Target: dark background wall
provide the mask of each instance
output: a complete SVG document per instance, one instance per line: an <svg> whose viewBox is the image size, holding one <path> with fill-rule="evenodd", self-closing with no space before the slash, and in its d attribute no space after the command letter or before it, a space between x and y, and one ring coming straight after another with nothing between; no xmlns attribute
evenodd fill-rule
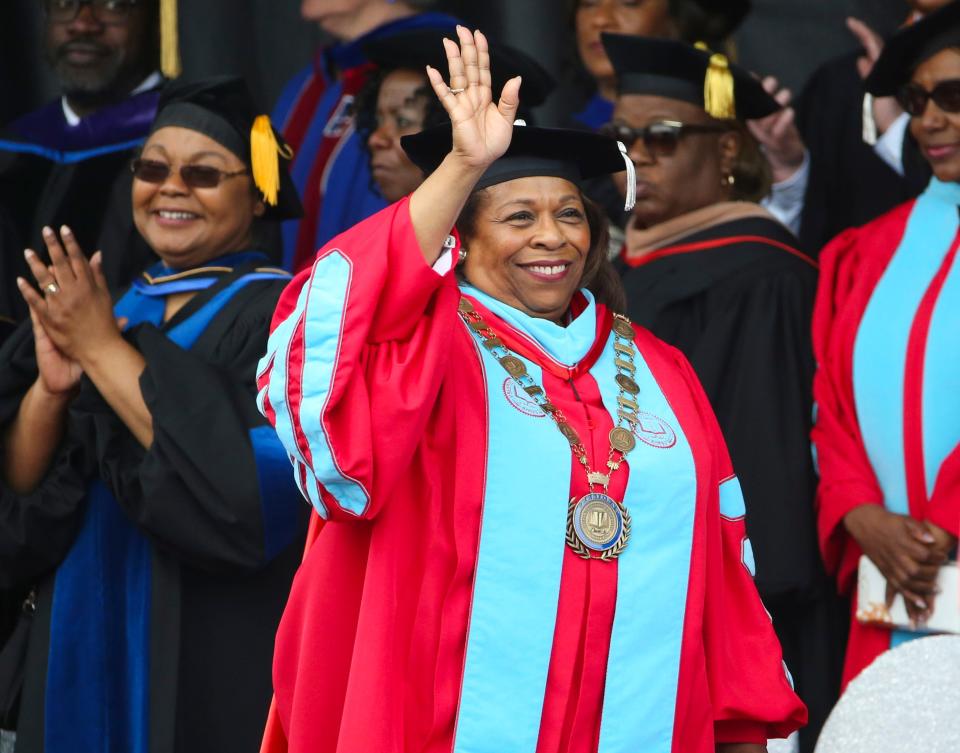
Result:
<svg viewBox="0 0 960 753"><path fill-rule="evenodd" d="M298 0L181 0L181 35L185 72L198 75L229 72L243 73L265 105L274 101L284 81L308 61L323 38L318 29L300 20ZM842 24L846 15L856 15L887 33L906 17L907 9L903 0L754 0L754 8L736 37L741 61L760 73L772 73L796 90L822 61L856 47L856 42ZM567 0L446 0L441 7L535 55L546 67L558 70L573 56L572 38L568 27ZM40 0L0 0L0 124L52 97L57 91L43 64L39 48ZM559 91L540 115L544 123L558 113L567 92Z"/></svg>

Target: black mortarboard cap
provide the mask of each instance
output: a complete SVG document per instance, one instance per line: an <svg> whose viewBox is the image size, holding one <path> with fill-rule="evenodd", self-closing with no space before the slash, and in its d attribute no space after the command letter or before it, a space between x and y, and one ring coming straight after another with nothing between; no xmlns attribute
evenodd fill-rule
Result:
<svg viewBox="0 0 960 753"><path fill-rule="evenodd" d="M603 33L602 41L617 75L619 93L661 96L696 104L715 118L744 120L762 118L782 108L751 73L728 60L726 56L679 41L648 37Z"/></svg>
<svg viewBox="0 0 960 753"><path fill-rule="evenodd" d="M703 26L701 31L705 33L709 31L713 33L715 39L726 38L736 29L751 10L752 4L749 0L692 0L692 4L698 6L704 16L698 20L698 25Z"/></svg>
<svg viewBox="0 0 960 753"><path fill-rule="evenodd" d="M519 178L541 176L564 178L578 185L584 180L627 170L629 174L633 169L625 148L618 142L608 137L587 131L526 126L520 120L514 125L512 140L505 154L493 163L478 181L476 188L480 189ZM440 125L401 139L401 145L411 160L426 174L432 173L452 149L452 126ZM635 176L628 175L627 185L629 195L631 186L635 187ZM628 209L632 207L632 200L628 194Z"/></svg>
<svg viewBox="0 0 960 753"><path fill-rule="evenodd" d="M226 76L191 81L179 79L166 85L161 95L157 114L151 132L167 127L182 127L204 134L235 154L251 169L254 181L266 204L265 218L279 220L300 217L303 211L297 191L287 169L293 152L274 129L267 115L260 114L243 79L239 77Z"/></svg>
<svg viewBox="0 0 960 753"><path fill-rule="evenodd" d="M901 87L908 82L917 66L942 50L952 47L960 47L960 0L944 6L894 34L885 44L881 53L865 82L865 87L868 92L877 96L895 95Z"/></svg>
<svg viewBox="0 0 960 753"><path fill-rule="evenodd" d="M428 65L445 74L448 69L446 53L442 41L444 37L450 37L451 29L420 28L396 33L374 39L363 46L364 52L370 61L381 67L390 69L403 68L421 71ZM555 80L537 61L518 49L488 39L491 62L492 89L496 99L507 81L516 76L522 76L523 100L525 106L535 107L543 103L555 86Z"/></svg>

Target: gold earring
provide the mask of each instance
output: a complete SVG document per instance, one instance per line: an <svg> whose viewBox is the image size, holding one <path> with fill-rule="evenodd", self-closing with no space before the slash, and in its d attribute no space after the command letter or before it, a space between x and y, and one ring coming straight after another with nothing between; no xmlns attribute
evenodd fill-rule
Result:
<svg viewBox="0 0 960 753"><path fill-rule="evenodd" d="M728 174L722 177L721 181L721 185L727 187L733 187L736 182L735 176L732 174Z"/></svg>
<svg viewBox="0 0 960 753"><path fill-rule="evenodd" d="M467 256L467 249L461 246L458 255L458 264L462 264L466 260Z"/></svg>

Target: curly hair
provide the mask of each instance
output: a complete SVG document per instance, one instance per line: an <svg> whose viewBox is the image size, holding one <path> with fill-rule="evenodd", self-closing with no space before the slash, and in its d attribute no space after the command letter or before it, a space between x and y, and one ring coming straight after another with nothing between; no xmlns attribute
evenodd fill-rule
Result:
<svg viewBox="0 0 960 753"><path fill-rule="evenodd" d="M591 241L579 287L590 290L597 302L604 305L613 312L625 314L627 306L626 295L619 275L608 257L609 237L609 223L605 211L580 191L590 232ZM471 193L456 223L456 227L465 246L469 246L470 240L475 237L480 210L484 207L488 196L487 189L478 189Z"/></svg>

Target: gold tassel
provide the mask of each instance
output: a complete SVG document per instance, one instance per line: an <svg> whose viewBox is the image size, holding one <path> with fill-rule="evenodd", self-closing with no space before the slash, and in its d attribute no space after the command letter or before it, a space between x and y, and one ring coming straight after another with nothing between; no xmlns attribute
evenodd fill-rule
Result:
<svg viewBox="0 0 960 753"><path fill-rule="evenodd" d="M260 115L254 121L250 134L251 152L251 161L254 183L263 195L266 203L272 206L277 206L280 187L280 171L279 156L292 160L293 152L287 144L281 147L277 140L268 115Z"/></svg>
<svg viewBox="0 0 960 753"><path fill-rule="evenodd" d="M734 88L734 80L727 57L721 53L712 53L704 80L704 108L710 116L719 119L736 119L736 114ZM697 42L696 48L709 53L709 48L702 42Z"/></svg>
<svg viewBox="0 0 960 753"><path fill-rule="evenodd" d="M161 67L162 74L169 79L174 79L181 74L182 68L179 45L178 16L178 0L160 0Z"/></svg>

